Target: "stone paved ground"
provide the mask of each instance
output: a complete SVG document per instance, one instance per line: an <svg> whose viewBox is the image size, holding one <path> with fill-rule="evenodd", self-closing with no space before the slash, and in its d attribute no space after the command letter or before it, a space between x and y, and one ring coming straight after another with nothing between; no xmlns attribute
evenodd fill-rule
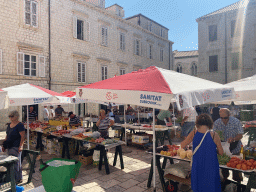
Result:
<svg viewBox="0 0 256 192"><path fill-rule="evenodd" d="M110 174L106 175L104 167L100 172L97 167L92 165L87 166L83 166L80 168L80 172L73 189L77 192L85 192L89 191L98 192L104 191L109 192L141 192L146 191L144 192L152 191L152 188L147 189L147 182L150 166L152 155L145 153L145 150L141 149L131 146L123 146L123 149L127 148L133 151L132 152L123 154L124 162L125 169L121 170L119 161L117 161L116 167L110 166ZM33 175L32 183L24 185L26 192L32 189L42 185L41 179L41 175L39 171L39 161L36 162L36 171ZM42 151L42 158L44 162L55 157L55 155L50 155ZM24 160L23 165L23 178L25 182L28 177L28 173L26 169L26 163ZM108 153L108 158L110 165L113 164L114 154L112 149ZM156 191L162 191L159 178L157 172L156 183ZM247 141L248 136L245 135L242 141L244 145ZM248 178L244 177L243 184L247 184ZM186 191L187 187L185 186L179 186ZM76 156L71 158L78 160L78 156ZM229 179L232 179L232 175L231 173ZM256 192L256 189L251 191ZM190 192L193 190L189 190Z"/></svg>

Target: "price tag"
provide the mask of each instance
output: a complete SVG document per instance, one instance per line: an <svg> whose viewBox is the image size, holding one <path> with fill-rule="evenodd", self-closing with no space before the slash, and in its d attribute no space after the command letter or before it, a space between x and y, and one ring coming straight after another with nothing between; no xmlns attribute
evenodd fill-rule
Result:
<svg viewBox="0 0 256 192"><path fill-rule="evenodd" d="M55 128L59 131L60 130L62 130L62 125L60 125Z"/></svg>

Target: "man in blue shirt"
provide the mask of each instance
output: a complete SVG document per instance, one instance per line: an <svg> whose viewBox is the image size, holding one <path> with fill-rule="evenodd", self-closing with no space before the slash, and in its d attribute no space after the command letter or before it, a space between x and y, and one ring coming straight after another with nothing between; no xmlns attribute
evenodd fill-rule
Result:
<svg viewBox="0 0 256 192"><path fill-rule="evenodd" d="M224 137L224 141L226 141L231 144L230 145L230 152L234 155L239 155L240 153L241 147L242 145L241 140L243 136L244 133L241 122L236 118L230 116L230 112L228 108L223 108L219 110L220 118L215 121L213 130L216 131L222 131ZM237 171L233 171L233 179L239 182L243 180L241 175ZM222 169L222 173L225 181L229 175L229 171L227 170Z"/></svg>

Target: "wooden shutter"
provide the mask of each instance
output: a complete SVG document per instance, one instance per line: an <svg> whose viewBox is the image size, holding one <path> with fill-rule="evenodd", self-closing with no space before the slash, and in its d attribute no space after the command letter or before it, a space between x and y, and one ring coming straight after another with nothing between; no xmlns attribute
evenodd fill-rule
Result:
<svg viewBox="0 0 256 192"><path fill-rule="evenodd" d="M24 53L20 52L18 52L17 55L17 75L24 75Z"/></svg>
<svg viewBox="0 0 256 192"><path fill-rule="evenodd" d="M81 82L86 82L85 78L86 80L86 71L85 64L80 64L82 65L81 68L82 72L81 70L81 74L82 78L81 76Z"/></svg>
<svg viewBox="0 0 256 192"><path fill-rule="evenodd" d="M90 41L90 23L86 21L84 23L85 28L84 32L85 30L85 38L83 38L87 41Z"/></svg>
<svg viewBox="0 0 256 192"><path fill-rule="evenodd" d="M31 23L33 27L38 27L38 3L34 1L31 1Z"/></svg>
<svg viewBox="0 0 256 192"><path fill-rule="evenodd" d="M105 45L108 46L108 28L105 28Z"/></svg>
<svg viewBox="0 0 256 192"><path fill-rule="evenodd" d="M77 17L75 16L73 16L73 37L77 39Z"/></svg>
<svg viewBox="0 0 256 192"><path fill-rule="evenodd" d="M136 39L134 39L134 54L136 54Z"/></svg>
<svg viewBox="0 0 256 192"><path fill-rule="evenodd" d="M78 63L77 68L77 81L80 82L81 82L82 78L81 77L81 63Z"/></svg>
<svg viewBox="0 0 256 192"><path fill-rule="evenodd" d="M45 77L45 57L40 55L39 56L39 76L41 77Z"/></svg>
<svg viewBox="0 0 256 192"><path fill-rule="evenodd" d="M104 45L105 45L105 28L103 27L101 27L101 44Z"/></svg>
<svg viewBox="0 0 256 192"><path fill-rule="evenodd" d="M2 56L2 49L0 49L0 74L2 74L2 65L3 61Z"/></svg>
<svg viewBox="0 0 256 192"><path fill-rule="evenodd" d="M141 41L140 43L140 56L144 55L143 54L143 45Z"/></svg>
<svg viewBox="0 0 256 192"><path fill-rule="evenodd" d="M125 35L123 33L123 39L122 37L123 43L122 42L123 47L123 52L125 49Z"/></svg>

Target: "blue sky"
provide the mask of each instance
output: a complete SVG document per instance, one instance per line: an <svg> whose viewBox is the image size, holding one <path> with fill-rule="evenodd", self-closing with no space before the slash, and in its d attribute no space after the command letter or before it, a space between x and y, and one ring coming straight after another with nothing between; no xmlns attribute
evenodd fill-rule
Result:
<svg viewBox="0 0 256 192"><path fill-rule="evenodd" d="M125 12L125 17L129 17L140 13L144 15L166 27L169 28L169 40L174 41L173 50L183 51L196 50L198 49L198 26L196 20L198 18L209 13L234 3L239 0L106 0L106 7L107 7L116 3L124 8Z"/></svg>

